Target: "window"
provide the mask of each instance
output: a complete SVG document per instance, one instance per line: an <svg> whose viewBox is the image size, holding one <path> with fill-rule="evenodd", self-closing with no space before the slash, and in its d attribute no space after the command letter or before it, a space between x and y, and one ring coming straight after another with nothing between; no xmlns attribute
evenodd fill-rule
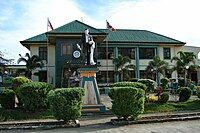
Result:
<svg viewBox="0 0 200 133"><path fill-rule="evenodd" d="M72 54L71 45L67 44L62 44L61 47L61 53L62 57L64 55L71 55Z"/></svg>
<svg viewBox="0 0 200 133"><path fill-rule="evenodd" d="M170 48L163 48L163 58L166 59L171 59L171 55Z"/></svg>
<svg viewBox="0 0 200 133"><path fill-rule="evenodd" d="M139 59L153 59L153 58L155 55L155 48L139 48Z"/></svg>
<svg viewBox="0 0 200 133"><path fill-rule="evenodd" d="M119 55L124 56L126 56L130 58L131 59L135 59L135 49L133 48L119 48Z"/></svg>
<svg viewBox="0 0 200 133"><path fill-rule="evenodd" d="M104 47L99 47L98 49L97 47L98 55L98 59L107 59L106 52L106 48ZM113 59L114 57L114 49L112 48L108 48L108 59Z"/></svg>
<svg viewBox="0 0 200 133"><path fill-rule="evenodd" d="M39 58L42 60L47 60L47 47L39 47Z"/></svg>
<svg viewBox="0 0 200 133"><path fill-rule="evenodd" d="M97 73L97 81L101 83L106 83L107 81L107 71L101 71ZM108 71L108 80L109 84L110 82L114 82L114 71Z"/></svg>

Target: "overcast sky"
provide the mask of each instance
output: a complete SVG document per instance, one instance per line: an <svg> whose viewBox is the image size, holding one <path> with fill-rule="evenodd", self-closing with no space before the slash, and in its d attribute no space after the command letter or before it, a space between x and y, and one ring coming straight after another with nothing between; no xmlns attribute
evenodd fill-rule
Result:
<svg viewBox="0 0 200 133"><path fill-rule="evenodd" d="M78 20L97 28L106 28L106 24L105 22L107 19L114 28L149 30L184 42L186 42L188 46L200 46L200 0L0 0L0 49L4 54L6 58L13 58L17 60L19 58L18 54L24 55L29 51L18 42L47 31L47 18L48 16L54 28L61 26L74 20Z"/></svg>

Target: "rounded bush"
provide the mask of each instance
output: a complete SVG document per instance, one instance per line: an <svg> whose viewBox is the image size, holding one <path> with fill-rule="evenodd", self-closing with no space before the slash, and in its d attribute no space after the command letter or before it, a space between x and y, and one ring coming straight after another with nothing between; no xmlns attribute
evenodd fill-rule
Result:
<svg viewBox="0 0 200 133"><path fill-rule="evenodd" d="M165 92L161 94L158 100L160 103L167 103L167 102L169 99L169 94Z"/></svg>
<svg viewBox="0 0 200 133"><path fill-rule="evenodd" d="M112 100L112 110L115 115L119 118L128 119L128 117L132 117L134 119L138 117L142 112L143 114L144 108L144 101L145 97L144 94L144 90L132 87L113 87L112 89L111 87L109 94L108 94Z"/></svg>
<svg viewBox="0 0 200 133"><path fill-rule="evenodd" d="M1 92L0 93L0 103L3 108L7 109L11 109L15 108L15 92L13 90L9 89L6 89Z"/></svg>
<svg viewBox="0 0 200 133"><path fill-rule="evenodd" d="M29 83L33 81L32 80L25 77L19 76L20 77L15 77L12 81L12 82L15 87L19 87L21 85L25 83Z"/></svg>
<svg viewBox="0 0 200 133"><path fill-rule="evenodd" d="M50 104L51 110L54 116L57 120L63 120L65 121L74 120L80 117L81 115L82 101L84 94L84 89L82 88L60 88L62 89L58 89L50 91L48 95L48 100Z"/></svg>
<svg viewBox="0 0 200 133"><path fill-rule="evenodd" d="M149 92L154 92L155 88L156 90L157 85L155 81L150 79L139 79L138 82L145 84L147 88L146 92L148 93Z"/></svg>
<svg viewBox="0 0 200 133"><path fill-rule="evenodd" d="M47 95L49 91L53 89L52 85L42 82L33 82L29 83L26 83L22 85L19 87L17 92L20 99L25 110L32 111L34 111L38 109L48 108Z"/></svg>
<svg viewBox="0 0 200 133"><path fill-rule="evenodd" d="M181 87L179 91L178 89L179 93L179 100L180 102L184 102L188 100L189 100L189 99L191 96L192 91L187 87Z"/></svg>
<svg viewBox="0 0 200 133"><path fill-rule="evenodd" d="M133 87L145 90L147 89L146 85L142 83L136 82L119 82L115 83L111 86L114 87Z"/></svg>

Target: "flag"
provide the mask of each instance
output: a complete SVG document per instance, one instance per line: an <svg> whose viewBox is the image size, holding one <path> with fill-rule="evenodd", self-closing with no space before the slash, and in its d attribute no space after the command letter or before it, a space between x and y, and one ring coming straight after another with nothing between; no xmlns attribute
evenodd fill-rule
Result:
<svg viewBox="0 0 200 133"><path fill-rule="evenodd" d="M48 17L47 22L47 26L51 28L52 31L53 29L53 27Z"/></svg>
<svg viewBox="0 0 200 133"><path fill-rule="evenodd" d="M110 31L115 32L117 30L111 26L107 20L106 21L106 25L107 29L112 30Z"/></svg>

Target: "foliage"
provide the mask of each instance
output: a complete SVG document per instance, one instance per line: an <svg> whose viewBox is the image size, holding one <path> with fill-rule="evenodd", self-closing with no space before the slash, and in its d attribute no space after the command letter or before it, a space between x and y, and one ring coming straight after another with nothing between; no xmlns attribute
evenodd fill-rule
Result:
<svg viewBox="0 0 200 133"><path fill-rule="evenodd" d="M197 91L197 95L199 99L200 97L200 86L198 86L196 87Z"/></svg>
<svg viewBox="0 0 200 133"><path fill-rule="evenodd" d="M119 118L128 119L128 117L132 117L134 119L138 117L142 112L143 114L144 108L144 90L132 87L112 87L108 95L113 100L112 103L112 110L115 115Z"/></svg>
<svg viewBox="0 0 200 133"><path fill-rule="evenodd" d="M113 63L115 64L116 68L115 74L118 76L121 75L121 80L127 79L125 80L130 80L129 77L130 77L129 72L130 70L134 70L135 66L133 64L129 64L131 63L131 59L128 57L126 56L122 57L124 56L119 56L113 59Z"/></svg>
<svg viewBox="0 0 200 133"><path fill-rule="evenodd" d="M13 90L9 89L5 89L1 92L0 93L0 103L3 108L8 109L13 109L15 106L15 92Z"/></svg>
<svg viewBox="0 0 200 133"><path fill-rule="evenodd" d="M174 70L176 70L177 71L179 76L181 76L181 72L182 73L184 74L182 75L184 78L184 86L186 86L186 82L188 73L188 69L190 69L191 72L191 69L195 70L193 69L197 70L198 67L199 69L199 66L195 65L195 59L197 58L196 55L195 56L193 52L186 52L180 51L177 53L181 56L180 57L174 56L171 60L171 62L175 61L176 63L176 67L175 65Z"/></svg>
<svg viewBox="0 0 200 133"><path fill-rule="evenodd" d="M192 91L187 87L181 87L179 91L178 89L179 93L179 100L180 102L184 102L188 100L189 100L190 96L191 98L191 93Z"/></svg>
<svg viewBox="0 0 200 133"><path fill-rule="evenodd" d="M166 61L162 60L161 60L159 56L154 56L153 61L150 61L148 64L147 68L146 69L147 73L150 73L146 75L152 75L156 74L156 76L158 72L159 73L163 75L164 77L165 75L165 70L169 69L168 68L168 63Z"/></svg>
<svg viewBox="0 0 200 133"><path fill-rule="evenodd" d="M115 83L111 86L114 87L133 87L145 90L145 92L147 88L145 84L137 82L119 82Z"/></svg>
<svg viewBox="0 0 200 133"><path fill-rule="evenodd" d="M0 51L0 75L2 72L3 74L5 70L7 65L12 64L14 60L15 59L8 59L4 58L4 56L3 52Z"/></svg>
<svg viewBox="0 0 200 133"><path fill-rule="evenodd" d="M140 79L137 81L144 84L148 87L147 88L146 92L152 92L156 89L157 85L155 81L150 79Z"/></svg>
<svg viewBox="0 0 200 133"><path fill-rule="evenodd" d="M169 79L165 77L166 78L162 78L161 81L161 85L163 89L166 89L168 84L170 80Z"/></svg>
<svg viewBox="0 0 200 133"><path fill-rule="evenodd" d="M36 55L30 56L29 53L26 53L25 57L22 57L20 53L19 55L20 57L17 62L18 62L18 64L21 62L25 62L26 64L26 70L27 68L26 73L26 77L27 75L30 79L32 74L32 70L33 70L39 67L42 68L44 65L42 61L39 57L39 56ZM25 58L26 56L27 58L28 59Z"/></svg>
<svg viewBox="0 0 200 133"><path fill-rule="evenodd" d="M161 94L158 100L160 103L166 103L169 99L169 94L166 92L165 92Z"/></svg>
<svg viewBox="0 0 200 133"><path fill-rule="evenodd" d="M185 79L181 77L178 78L178 83L180 87L184 87L185 85Z"/></svg>
<svg viewBox="0 0 200 133"><path fill-rule="evenodd" d="M147 102L153 103L158 102L158 96L154 95L150 95L152 96L147 97Z"/></svg>
<svg viewBox="0 0 200 133"><path fill-rule="evenodd" d="M53 114L56 119L61 120L61 119L65 121L74 120L80 117L81 116L82 100L82 99L84 95L84 89L82 88L60 88L62 89L58 89L50 91L48 95L48 98L51 108Z"/></svg>
<svg viewBox="0 0 200 133"><path fill-rule="evenodd" d="M12 82L15 87L19 87L21 85L25 83L29 83L33 81L32 80L27 78L28 77L24 77L20 76L19 77L15 77L12 81Z"/></svg>
<svg viewBox="0 0 200 133"><path fill-rule="evenodd" d="M52 85L42 82L32 82L30 83L26 83L22 85L18 88L17 93L22 103L25 110L31 111L35 111L39 109L48 108L47 95L49 91L53 89Z"/></svg>

